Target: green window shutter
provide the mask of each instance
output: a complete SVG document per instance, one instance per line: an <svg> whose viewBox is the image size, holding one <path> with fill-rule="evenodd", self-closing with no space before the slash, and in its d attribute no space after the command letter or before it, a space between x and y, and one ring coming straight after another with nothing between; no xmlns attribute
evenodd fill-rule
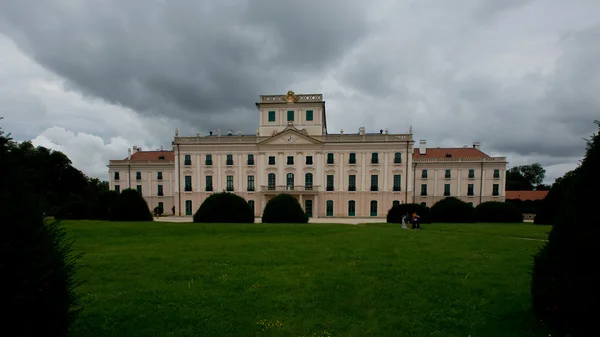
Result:
<svg viewBox="0 0 600 337"><path fill-rule="evenodd" d="M311 110L307 110L306 113L306 121L313 121L313 111Z"/></svg>
<svg viewBox="0 0 600 337"><path fill-rule="evenodd" d="M275 111L268 111L268 121L271 122L275 122L276 118L276 116Z"/></svg>
<svg viewBox="0 0 600 337"><path fill-rule="evenodd" d="M291 111L287 111L287 121L294 121L294 111L290 110Z"/></svg>

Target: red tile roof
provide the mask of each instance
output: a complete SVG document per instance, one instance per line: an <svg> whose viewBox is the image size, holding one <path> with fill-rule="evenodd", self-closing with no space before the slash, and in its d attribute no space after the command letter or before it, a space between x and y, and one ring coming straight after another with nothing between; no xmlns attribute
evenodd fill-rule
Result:
<svg viewBox="0 0 600 337"><path fill-rule="evenodd" d="M133 161L156 161L161 160L160 157L163 156L165 161L174 161L174 151L140 151L132 154L131 159ZM127 161L127 158L123 159Z"/></svg>
<svg viewBox="0 0 600 337"><path fill-rule="evenodd" d="M469 147L467 148L426 148L426 154L421 155L418 147L414 147L413 157L414 159L425 158L446 158L446 154L450 154L452 158L489 158L490 156L477 149Z"/></svg>
<svg viewBox="0 0 600 337"><path fill-rule="evenodd" d="M545 198L549 191L506 191L506 199L510 199L531 200L541 200Z"/></svg>

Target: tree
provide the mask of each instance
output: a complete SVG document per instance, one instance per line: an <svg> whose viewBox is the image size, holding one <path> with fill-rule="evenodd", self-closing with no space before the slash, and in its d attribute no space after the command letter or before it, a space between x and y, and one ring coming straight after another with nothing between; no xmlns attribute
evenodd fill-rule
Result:
<svg viewBox="0 0 600 337"><path fill-rule="evenodd" d="M538 162L533 164L513 167L506 172L506 190L512 191L519 190L534 190L535 186L542 184L543 180L545 176L545 170Z"/></svg>
<svg viewBox="0 0 600 337"><path fill-rule="evenodd" d="M566 197L567 191L572 184L576 176L577 169L575 169L566 173L563 177L557 178L545 198L541 202L541 206L534 219L534 224L551 225L555 222L558 212Z"/></svg>
<svg viewBox="0 0 600 337"><path fill-rule="evenodd" d="M308 223L308 217L303 211L301 206L296 198L288 194L283 193L274 197L268 201L263 212L262 219L262 223Z"/></svg>
<svg viewBox="0 0 600 337"><path fill-rule="evenodd" d="M431 222L456 223L469 223L476 222L475 208L472 205L454 197L446 197L433 205L430 210Z"/></svg>
<svg viewBox="0 0 600 337"><path fill-rule="evenodd" d="M132 189L125 189L120 194L113 204L111 209L110 220L113 221L152 221L153 217L150 211L147 203L140 193Z"/></svg>
<svg viewBox="0 0 600 337"><path fill-rule="evenodd" d="M77 255L73 254L71 248L73 241L69 239L59 222L45 218L42 211L42 197L36 193L36 186L31 185L27 174L31 168L24 165L12 139L0 129L0 197L0 276L0 293L2 312L0 331L6 336L67 336L71 325L80 309L76 289L78 283L75 277Z"/></svg>
<svg viewBox="0 0 600 337"><path fill-rule="evenodd" d="M479 204L475 209L477 218L477 222L500 223L523 223L523 216L518 207L511 203L507 202L502 202L490 201Z"/></svg>
<svg viewBox="0 0 600 337"><path fill-rule="evenodd" d="M531 288L532 307L537 316L554 331L553 335L564 336L569 334L574 337L597 335L597 306L600 301L600 275L594 270L600 257L597 241L600 236L600 227L594 213L600 203L600 196L597 192L600 188L600 180L596 177L600 169L600 136L595 133L587 145L585 157L570 179L566 181L565 196L548 237L548 241L534 257Z"/></svg>
<svg viewBox="0 0 600 337"><path fill-rule="evenodd" d="M194 215L193 218L193 222L198 223L254 223L254 214L252 209L245 199L235 194L226 192L215 193L206 198Z"/></svg>

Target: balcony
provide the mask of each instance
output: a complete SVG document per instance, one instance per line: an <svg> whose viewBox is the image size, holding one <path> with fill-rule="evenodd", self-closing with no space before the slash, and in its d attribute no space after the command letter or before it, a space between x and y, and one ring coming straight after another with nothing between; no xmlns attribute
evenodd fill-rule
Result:
<svg viewBox="0 0 600 337"><path fill-rule="evenodd" d="M274 192L272 193L283 192L293 193L300 192L312 192L317 193L319 186L313 185L288 185L276 186L272 185L270 186L261 186L261 192Z"/></svg>

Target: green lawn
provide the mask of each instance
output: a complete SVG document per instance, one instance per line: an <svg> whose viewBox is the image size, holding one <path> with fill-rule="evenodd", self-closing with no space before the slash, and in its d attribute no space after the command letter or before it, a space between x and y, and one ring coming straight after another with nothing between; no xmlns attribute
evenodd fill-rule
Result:
<svg viewBox="0 0 600 337"><path fill-rule="evenodd" d="M85 253L79 276L87 282L79 288L85 309L74 327L74 336L383 336L548 336L531 315L529 308L529 274L532 258L550 228L525 224L449 224L423 225L421 231L403 230L397 225L338 225L318 224L296 225L205 225L186 223L120 223L82 221L65 223L70 235L76 240L74 250Z"/></svg>

